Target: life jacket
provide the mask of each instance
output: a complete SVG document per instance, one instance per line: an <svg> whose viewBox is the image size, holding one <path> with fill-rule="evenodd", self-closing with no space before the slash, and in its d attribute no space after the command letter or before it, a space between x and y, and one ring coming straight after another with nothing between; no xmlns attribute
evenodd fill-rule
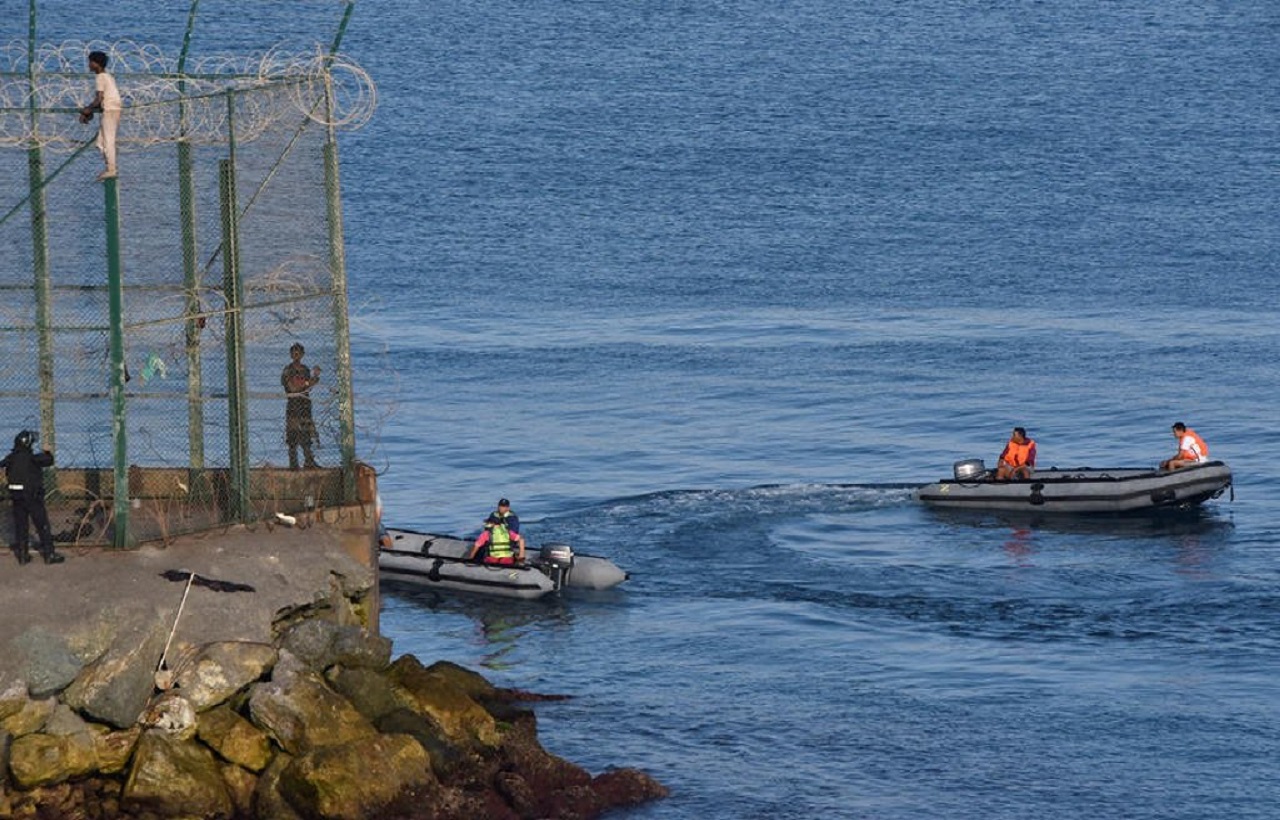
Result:
<svg viewBox="0 0 1280 820"><path fill-rule="evenodd" d="M1029 466L1034 466L1035 440L1028 439L1020 444L1012 440L1009 441L1004 451L1001 455L1000 460L1014 467Z"/></svg>
<svg viewBox="0 0 1280 820"><path fill-rule="evenodd" d="M1194 430L1187 428L1179 442L1180 449L1179 454L1180 459L1196 461L1208 461L1209 451L1207 445L1201 437ZM1199 451L1198 453L1183 446L1187 437L1189 437L1194 441L1194 445Z"/></svg>
<svg viewBox="0 0 1280 820"><path fill-rule="evenodd" d="M488 557L496 559L505 558L510 558L513 554L511 546L511 537L505 519L495 512L486 524L490 536L488 544Z"/></svg>

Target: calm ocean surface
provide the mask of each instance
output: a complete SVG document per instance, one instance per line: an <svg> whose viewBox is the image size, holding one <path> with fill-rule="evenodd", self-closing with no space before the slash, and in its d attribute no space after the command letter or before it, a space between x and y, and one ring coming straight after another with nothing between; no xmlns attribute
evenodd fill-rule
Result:
<svg viewBox="0 0 1280 820"><path fill-rule="evenodd" d="M1280 92L1280 7L1273 2L1107 1L1060 3L641 0L632 2L406 2L358 4L343 47L376 78L381 105L371 125L341 143L363 456L379 467L389 523L417 529L472 533L499 495L510 496L534 541L562 540L617 561L633 578L611 594L523 605L389 593L382 621L398 651L475 667L499 684L576 696L537 708L544 745L593 771L638 765L672 787L671 798L625 814L635 818L1275 818L1280 801L1280 477L1275 407L1280 398ZM1039 440L1042 466L1151 465L1171 453L1173 420L1193 425L1237 472L1236 492L1191 521L1020 522L930 514L909 489L948 474L957 458L995 458L1015 423ZM280 4L264 3L220 32L228 39L300 25ZM119 35L179 45L185 8ZM302 3L318 22L308 36L328 41L340 4ZM66 5L65 29L90 13Z"/></svg>

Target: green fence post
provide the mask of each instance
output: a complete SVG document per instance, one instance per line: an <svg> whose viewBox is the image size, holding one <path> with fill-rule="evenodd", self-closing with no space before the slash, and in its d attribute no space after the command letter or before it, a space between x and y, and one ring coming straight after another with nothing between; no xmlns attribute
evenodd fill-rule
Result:
<svg viewBox="0 0 1280 820"><path fill-rule="evenodd" d="M238 208L236 192L236 143L234 130L235 94L233 90L227 94L229 158L220 161L219 170L224 278L223 282L226 305L225 323L230 461L230 511L234 519L243 522L250 518L250 494L248 461L247 392L245 367L243 301L243 285L240 274Z"/></svg>
<svg viewBox="0 0 1280 820"><path fill-rule="evenodd" d="M338 393L339 423L339 439L344 480L343 495L347 503L353 502L356 497L354 408L347 284L336 142L326 142L324 150L324 161L330 265L333 284L333 305L336 342L336 382Z"/></svg>
<svg viewBox="0 0 1280 820"><path fill-rule="evenodd" d="M356 500L354 395L350 341L348 286L345 265L345 252L337 142L334 125L334 93L330 70L333 55L337 53L354 8L354 2L348 1L344 9L343 16L325 64L326 139L323 152L330 271L332 276L336 369L336 383L338 394L339 430L344 502L351 503Z"/></svg>
<svg viewBox="0 0 1280 820"><path fill-rule="evenodd" d="M56 451L54 360L52 330L52 307L47 215L43 158L39 140L39 116L35 58L36 52L36 1L31 0L29 9L28 80L30 90L28 105L33 142L28 151L28 171L34 282L36 306L40 429L44 445L52 451ZM50 471L53 478L51 490L56 490L56 471Z"/></svg>
<svg viewBox="0 0 1280 820"><path fill-rule="evenodd" d="M127 438L125 385L125 366L123 340L123 287L118 188L116 178L104 179L105 213L110 325L111 393L113 421L114 467L114 527L112 541L114 547L123 548L132 545L129 533L129 472Z"/></svg>
<svg viewBox="0 0 1280 820"><path fill-rule="evenodd" d="M186 94L185 66L195 22L198 0L192 0L182 47L177 66L179 99L180 136L177 148L180 218L182 234L182 256L186 320L185 327L185 350L187 365L189 467L192 473L189 485L194 493L205 484L196 480L197 474L205 468L202 360L200 346L200 338L203 325L199 295L200 279L197 255L197 236L193 150L188 138L189 103Z"/></svg>

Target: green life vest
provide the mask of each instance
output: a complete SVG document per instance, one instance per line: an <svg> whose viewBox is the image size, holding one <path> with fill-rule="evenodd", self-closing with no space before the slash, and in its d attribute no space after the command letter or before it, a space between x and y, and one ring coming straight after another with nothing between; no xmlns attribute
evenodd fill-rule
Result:
<svg viewBox="0 0 1280 820"><path fill-rule="evenodd" d="M490 537L488 549L489 556L496 558L503 558L512 556L511 539L509 531L505 522L500 520L490 524Z"/></svg>

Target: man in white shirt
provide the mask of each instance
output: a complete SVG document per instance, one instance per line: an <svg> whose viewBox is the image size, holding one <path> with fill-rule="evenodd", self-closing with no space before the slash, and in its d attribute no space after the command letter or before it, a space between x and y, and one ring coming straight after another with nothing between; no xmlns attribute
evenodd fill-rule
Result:
<svg viewBox="0 0 1280 820"><path fill-rule="evenodd" d="M1178 443L1178 451L1175 456L1161 463L1160 470L1172 470L1208 461L1208 447L1201 436L1181 422L1177 422L1172 427L1172 433Z"/></svg>
<svg viewBox="0 0 1280 820"><path fill-rule="evenodd" d="M123 106L120 94L114 79L106 69L109 59L106 53L99 51L93 51L88 54L89 69L96 75L95 87L96 91L94 100L80 110L80 122L87 123L92 119L95 112L101 112L102 118L96 142L98 148L102 154L107 168L97 177L99 181L115 177L117 173L116 160L116 134Z"/></svg>

